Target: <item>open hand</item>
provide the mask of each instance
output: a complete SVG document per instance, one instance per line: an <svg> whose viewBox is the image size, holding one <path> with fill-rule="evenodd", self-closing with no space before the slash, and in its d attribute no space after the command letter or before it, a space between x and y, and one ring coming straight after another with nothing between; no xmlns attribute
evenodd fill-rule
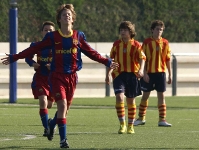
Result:
<svg viewBox="0 0 199 150"><path fill-rule="evenodd" d="M5 53L7 57L2 58L1 60L4 60L1 62L5 65L11 64L10 63L10 61L9 54L7 54Z"/></svg>

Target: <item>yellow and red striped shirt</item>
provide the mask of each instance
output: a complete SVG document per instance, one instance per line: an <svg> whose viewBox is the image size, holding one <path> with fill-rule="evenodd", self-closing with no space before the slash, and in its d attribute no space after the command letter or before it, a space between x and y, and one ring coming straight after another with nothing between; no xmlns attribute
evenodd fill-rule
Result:
<svg viewBox="0 0 199 150"><path fill-rule="evenodd" d="M146 56L146 61L145 66L146 64L146 69L147 73L165 72L166 72L166 62L170 60L171 54L171 52L168 41L166 39L162 38L161 38L158 40L156 40L152 38L148 38L146 39L145 39L142 45L142 48Z"/></svg>
<svg viewBox="0 0 199 150"><path fill-rule="evenodd" d="M121 39L116 41L115 41L111 50L110 55L111 58L115 60L114 61L119 63L119 67L118 68L113 70L112 75L113 79L117 77L121 72L132 72L136 73L139 71L140 67L139 60L141 59L146 60L146 57L143 51L139 42L133 39L130 40L126 43L124 43Z"/></svg>

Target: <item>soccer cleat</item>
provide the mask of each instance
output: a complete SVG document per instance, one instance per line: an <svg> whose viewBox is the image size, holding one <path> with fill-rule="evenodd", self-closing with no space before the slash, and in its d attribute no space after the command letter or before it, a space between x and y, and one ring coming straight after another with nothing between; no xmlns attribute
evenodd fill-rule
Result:
<svg viewBox="0 0 199 150"><path fill-rule="evenodd" d="M62 142L60 142L60 148L69 148L69 145L67 139L66 139Z"/></svg>
<svg viewBox="0 0 199 150"><path fill-rule="evenodd" d="M165 121L160 121L159 123L158 121L158 126L161 127L171 127L173 125Z"/></svg>
<svg viewBox="0 0 199 150"><path fill-rule="evenodd" d="M127 129L127 134L131 134L135 133L134 130L133 125L129 125Z"/></svg>
<svg viewBox="0 0 199 150"><path fill-rule="evenodd" d="M120 125L120 129L118 130L118 134L122 134L126 133L127 130L126 125Z"/></svg>
<svg viewBox="0 0 199 150"><path fill-rule="evenodd" d="M141 120L138 119L134 122L134 126L143 125L145 125L146 120L145 122L145 120Z"/></svg>
<svg viewBox="0 0 199 150"><path fill-rule="evenodd" d="M46 129L44 129L44 131L43 136L46 137L47 135L48 130Z"/></svg>
<svg viewBox="0 0 199 150"><path fill-rule="evenodd" d="M50 121L53 119L49 118L51 119L48 119L48 131L47 129L48 133L47 131L47 137L50 142L53 138L54 134L54 132L55 130L50 127Z"/></svg>

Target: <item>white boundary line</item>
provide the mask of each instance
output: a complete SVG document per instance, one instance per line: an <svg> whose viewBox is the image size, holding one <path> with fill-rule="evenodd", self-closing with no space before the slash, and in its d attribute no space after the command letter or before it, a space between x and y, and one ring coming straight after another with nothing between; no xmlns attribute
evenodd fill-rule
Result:
<svg viewBox="0 0 199 150"><path fill-rule="evenodd" d="M36 136L34 135L21 135L26 137L20 139L24 140L28 140L36 138ZM0 139L0 142L13 140L15 139L11 139L5 138L7 139Z"/></svg>

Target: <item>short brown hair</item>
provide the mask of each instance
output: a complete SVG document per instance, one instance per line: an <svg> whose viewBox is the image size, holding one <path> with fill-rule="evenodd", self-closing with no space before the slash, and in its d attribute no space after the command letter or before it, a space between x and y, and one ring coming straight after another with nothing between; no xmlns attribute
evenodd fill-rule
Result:
<svg viewBox="0 0 199 150"><path fill-rule="evenodd" d="M63 4L57 9L56 20L59 27L60 29L61 27L61 25L59 21L60 20L62 11L67 9L71 11L72 13L72 18L74 22L76 19L76 12L75 12L73 4Z"/></svg>
<svg viewBox="0 0 199 150"><path fill-rule="evenodd" d="M119 32L121 28L122 29L127 29L131 32L130 33L131 38L135 37L136 34L135 29L135 25L133 24L129 21L122 21L119 27Z"/></svg>
<svg viewBox="0 0 199 150"><path fill-rule="evenodd" d="M43 22L41 29L42 32L43 30L46 25L50 25L54 27L55 30L55 24L53 22L49 21L44 21L46 22Z"/></svg>
<svg viewBox="0 0 199 150"><path fill-rule="evenodd" d="M164 28L162 29L165 29L165 26L163 21L159 20L156 20L152 22L151 25L151 30L153 30L156 26L160 26Z"/></svg>

